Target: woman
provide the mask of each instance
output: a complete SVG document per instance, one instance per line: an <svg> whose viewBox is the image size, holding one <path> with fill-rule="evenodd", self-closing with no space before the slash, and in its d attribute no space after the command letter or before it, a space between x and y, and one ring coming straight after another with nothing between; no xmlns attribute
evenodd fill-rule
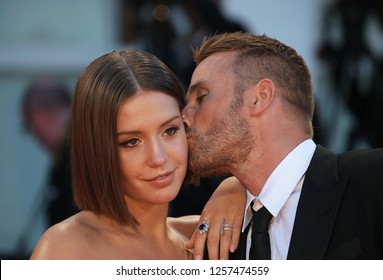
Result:
<svg viewBox="0 0 383 280"><path fill-rule="evenodd" d="M167 218L168 203L175 198L183 182L187 172L187 142L183 122L180 111L185 105L184 93L181 85L173 73L159 60L153 55L139 51L125 50L104 55L91 63L82 74L76 86L73 102L71 136L71 155L74 201L81 212L48 229L43 235L34 250L30 259L193 259L192 252L185 249L184 245L191 236L197 225L199 217ZM230 226L226 224L226 230L231 230ZM227 208L229 216L231 210ZM201 234L206 233L206 228Z"/></svg>

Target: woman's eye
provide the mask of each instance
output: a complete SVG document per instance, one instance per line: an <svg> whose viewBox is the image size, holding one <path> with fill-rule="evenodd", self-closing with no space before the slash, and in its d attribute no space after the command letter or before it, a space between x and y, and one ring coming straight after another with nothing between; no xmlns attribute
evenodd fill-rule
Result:
<svg viewBox="0 0 383 280"><path fill-rule="evenodd" d="M175 134L176 134L176 132L181 128L177 127L171 127L167 129L166 128L165 133L166 135L171 136Z"/></svg>
<svg viewBox="0 0 383 280"><path fill-rule="evenodd" d="M121 146L125 147L129 147L129 148L137 146L140 142L140 140L136 138L131 138L133 139L128 139L128 140L123 142L121 145Z"/></svg>

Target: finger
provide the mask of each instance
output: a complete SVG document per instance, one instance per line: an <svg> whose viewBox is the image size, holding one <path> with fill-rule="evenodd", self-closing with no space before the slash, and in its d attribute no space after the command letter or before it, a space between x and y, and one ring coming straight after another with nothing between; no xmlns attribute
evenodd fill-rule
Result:
<svg viewBox="0 0 383 280"><path fill-rule="evenodd" d="M239 243L240 235L241 235L243 218L242 216L236 216L233 222L233 231L232 231L230 243L229 248L230 252L232 252L236 251L237 248Z"/></svg>
<svg viewBox="0 0 383 280"><path fill-rule="evenodd" d="M208 225L208 219L206 218L201 218L200 221L200 223L198 227L195 231L193 236L194 240L194 259L197 260L202 260L204 255L205 246L206 242L207 232L202 232L202 234L201 235L200 228L202 224L207 223ZM209 229L210 231L210 227L209 225Z"/></svg>
<svg viewBox="0 0 383 280"><path fill-rule="evenodd" d="M215 218L213 219L212 217L209 232L209 233L207 237L207 243L209 259L212 260L218 260L219 255L219 251L221 235L221 223L222 219Z"/></svg>
<svg viewBox="0 0 383 280"><path fill-rule="evenodd" d="M185 249L190 250L194 249L195 239L195 235L197 231L196 229L193 233L193 234L189 240L185 243Z"/></svg>
<svg viewBox="0 0 383 280"><path fill-rule="evenodd" d="M228 259L231 239L233 228L232 229L232 224L224 222L226 221L224 220L223 219L221 226L221 236L220 241L219 256L221 260L226 260Z"/></svg>

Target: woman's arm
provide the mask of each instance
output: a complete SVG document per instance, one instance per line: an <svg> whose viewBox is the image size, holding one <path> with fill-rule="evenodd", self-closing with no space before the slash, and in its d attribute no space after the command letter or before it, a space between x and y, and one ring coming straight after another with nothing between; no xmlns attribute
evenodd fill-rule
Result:
<svg viewBox="0 0 383 280"><path fill-rule="evenodd" d="M207 233L200 234L198 227L196 228L192 237L186 244L187 249L194 249L194 259L202 259L206 241L208 247L209 259L228 259L229 251L233 252L236 250L239 240L245 208L246 196L246 190L236 177L231 177L224 180L215 191L205 206L199 220L199 226L204 222L205 218L208 225L209 223L209 228ZM222 230L224 225L231 225L225 227L225 230ZM232 225L233 231L229 230Z"/></svg>

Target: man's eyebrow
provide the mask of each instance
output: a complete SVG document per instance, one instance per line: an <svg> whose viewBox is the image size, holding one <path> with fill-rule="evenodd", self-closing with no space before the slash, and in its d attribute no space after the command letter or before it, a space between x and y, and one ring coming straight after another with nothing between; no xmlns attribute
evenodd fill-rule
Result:
<svg viewBox="0 0 383 280"><path fill-rule="evenodd" d="M188 96L197 90L197 88L201 87L205 82L203 81L199 81L190 86L187 92L187 96Z"/></svg>

